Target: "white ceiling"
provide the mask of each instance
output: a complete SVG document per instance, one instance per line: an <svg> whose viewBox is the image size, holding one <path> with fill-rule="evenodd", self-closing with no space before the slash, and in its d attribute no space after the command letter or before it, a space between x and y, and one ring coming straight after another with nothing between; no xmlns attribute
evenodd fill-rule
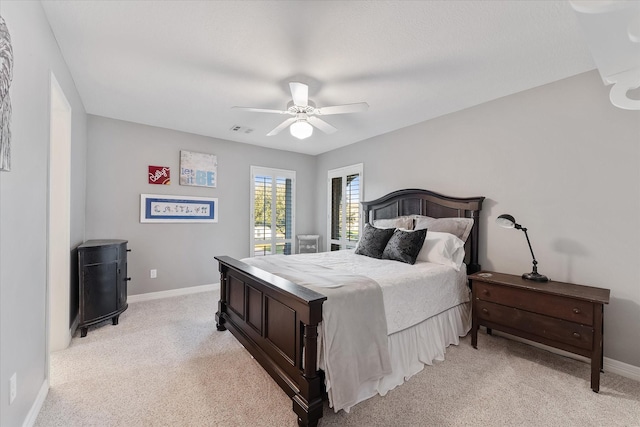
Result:
<svg viewBox="0 0 640 427"><path fill-rule="evenodd" d="M310 154L317 154L475 105L594 69L595 65L573 9L567 1L145 1L48 1L41 2L76 84L87 113L229 140ZM233 111L232 105L284 110L290 98L289 81L300 81L309 84L309 96L319 107L365 101L371 106L367 112L324 117L339 131L328 136L316 129L311 137L300 142L285 131L270 137L264 136L288 116ZM229 130L236 125L254 129L248 134Z"/></svg>

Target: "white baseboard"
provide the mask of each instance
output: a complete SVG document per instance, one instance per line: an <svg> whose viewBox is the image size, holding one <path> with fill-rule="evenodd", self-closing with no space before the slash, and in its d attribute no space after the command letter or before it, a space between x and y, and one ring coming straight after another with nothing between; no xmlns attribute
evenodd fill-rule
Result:
<svg viewBox="0 0 640 427"><path fill-rule="evenodd" d="M640 381L640 367L628 364L612 359L605 357L604 360L604 368L605 372L610 372L633 380Z"/></svg>
<svg viewBox="0 0 640 427"><path fill-rule="evenodd" d="M210 291L214 291L219 289L220 285L218 282L214 284L204 285L176 289L164 291L153 292L128 296L127 299L128 303L132 303L160 299L203 292Z"/></svg>
<svg viewBox="0 0 640 427"><path fill-rule="evenodd" d="M605 373L610 372L633 380L640 381L640 366L636 366L624 363L610 358L604 357L603 364L603 369ZM550 352L587 363L590 363L590 359L582 356L549 346L505 333L497 330L492 330L493 335L501 336L539 348L546 350Z"/></svg>
<svg viewBox="0 0 640 427"><path fill-rule="evenodd" d="M44 403L48 393L49 389L49 384L48 379L45 379L32 406L31 407L22 425L24 427L30 427L34 426L39 413Z"/></svg>

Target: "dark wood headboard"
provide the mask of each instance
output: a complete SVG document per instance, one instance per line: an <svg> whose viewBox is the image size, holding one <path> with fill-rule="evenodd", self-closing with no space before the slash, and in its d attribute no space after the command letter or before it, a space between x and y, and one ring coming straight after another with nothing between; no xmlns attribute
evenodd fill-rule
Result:
<svg viewBox="0 0 640 427"><path fill-rule="evenodd" d="M477 197L461 198L446 196L431 191L420 189L403 189L388 194L378 199L361 203L363 208L365 222L372 222L377 219L384 219L407 215L422 215L437 218L458 217L474 219L474 224L468 239L465 244L465 259L468 275L481 270L478 261L479 213L482 207L482 203L485 197Z"/></svg>

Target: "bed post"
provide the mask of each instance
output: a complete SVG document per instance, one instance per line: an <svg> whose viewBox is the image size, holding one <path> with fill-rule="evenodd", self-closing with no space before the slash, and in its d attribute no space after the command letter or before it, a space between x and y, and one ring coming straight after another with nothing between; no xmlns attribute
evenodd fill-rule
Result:
<svg viewBox="0 0 640 427"><path fill-rule="evenodd" d="M226 301L226 276L221 268L220 275L220 294L218 304L218 311L215 315L216 322L216 326L218 331L225 331L226 327L224 325L225 320L221 314L226 311L225 307Z"/></svg>
<svg viewBox="0 0 640 427"><path fill-rule="evenodd" d="M303 324L304 334L303 332L304 354L304 366L303 375L305 380L301 385L300 395L296 395L292 398L294 411L298 416L298 425L301 427L315 427L322 416L323 408L322 391L324 387L322 379L318 374L317 367L317 339L318 337L316 324L311 325Z"/></svg>
<svg viewBox="0 0 640 427"><path fill-rule="evenodd" d="M479 215L479 210L471 210L470 213L473 220L474 224L471 231L470 242L471 246L470 261L469 265L467 267L467 274L472 274L481 270L478 257L479 235L479 229L478 225Z"/></svg>

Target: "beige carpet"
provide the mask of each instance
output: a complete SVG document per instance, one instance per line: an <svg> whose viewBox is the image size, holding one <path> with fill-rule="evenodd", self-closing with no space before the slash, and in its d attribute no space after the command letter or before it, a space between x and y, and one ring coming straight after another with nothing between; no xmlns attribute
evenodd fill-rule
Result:
<svg viewBox="0 0 640 427"><path fill-rule="evenodd" d="M68 349L53 354L51 360L51 388L35 426L297 426L291 402L227 330L219 333L215 327L214 314L217 304L217 294L206 292L197 294L131 304L116 327L107 322L89 329L88 337L80 338L78 331ZM335 413L326 405L322 426L640 426L640 383L611 373L602 374L599 395L589 389L589 365L510 340L483 334L479 335L479 350L472 349L469 337L464 338L459 346L451 346L446 353L446 361L430 366L384 397L377 396L359 404L349 413Z"/></svg>

